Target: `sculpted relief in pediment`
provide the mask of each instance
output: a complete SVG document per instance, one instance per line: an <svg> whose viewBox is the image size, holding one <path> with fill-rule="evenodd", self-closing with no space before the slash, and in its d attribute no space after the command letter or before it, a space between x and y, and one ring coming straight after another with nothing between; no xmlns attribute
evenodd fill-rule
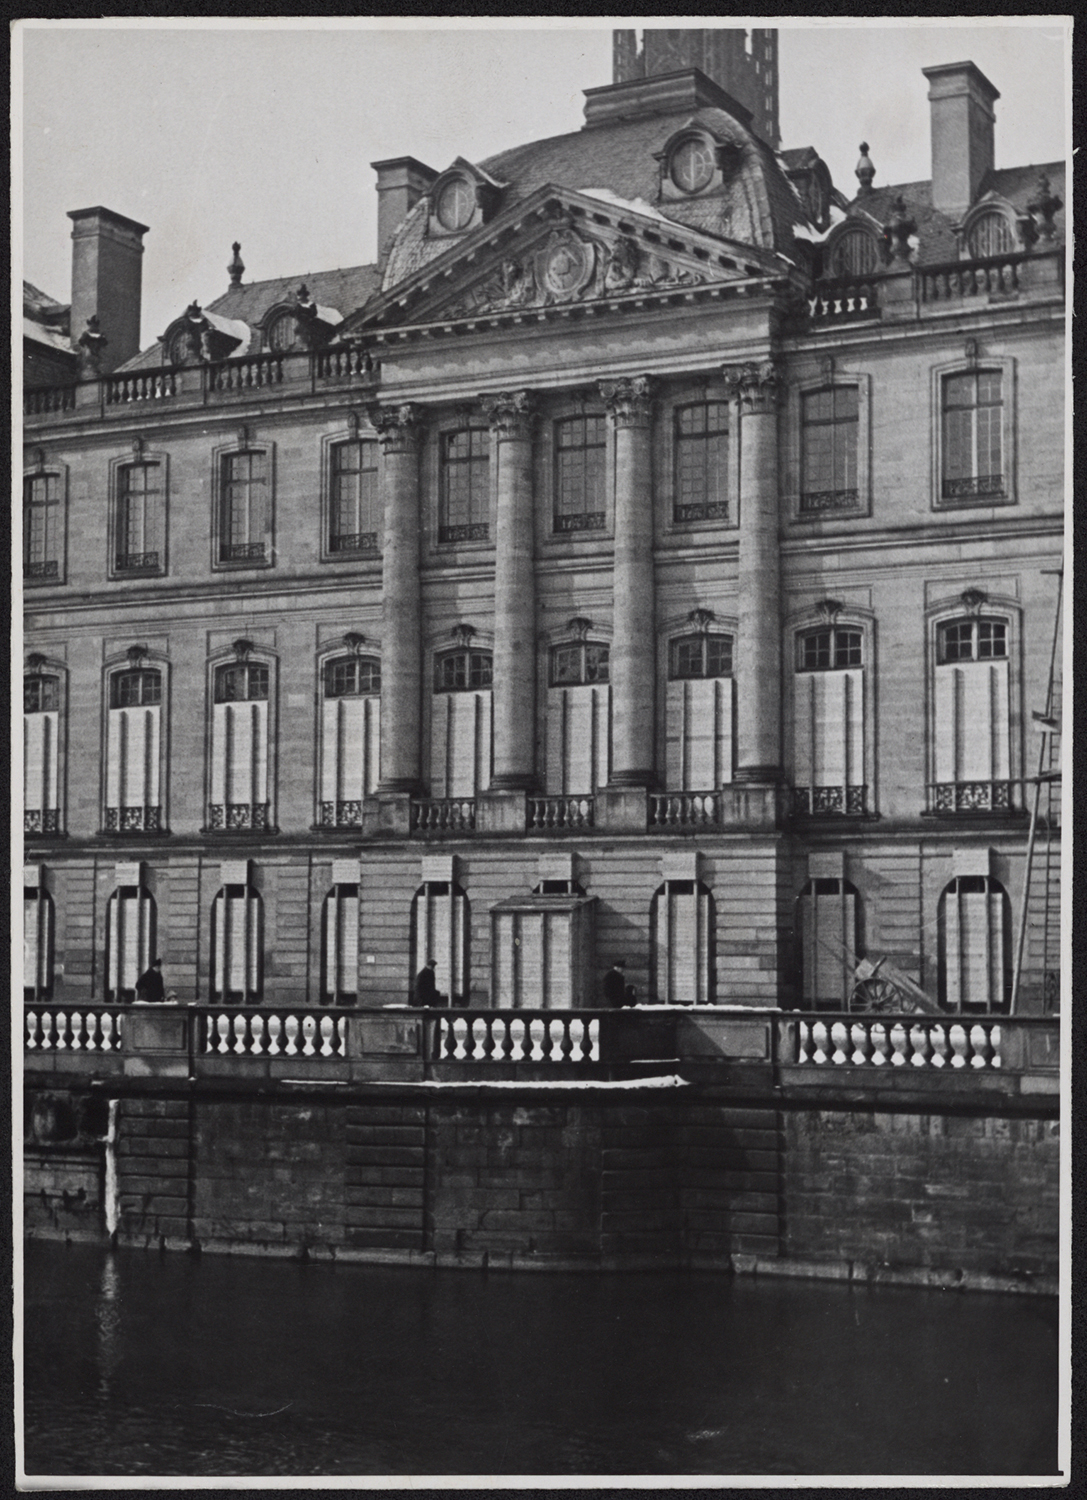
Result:
<svg viewBox="0 0 1087 1500"><path fill-rule="evenodd" d="M705 271L671 261L643 247L632 236L621 236L610 243L564 225L552 228L542 243L506 257L455 300L436 309L443 317L460 318L524 308L536 308L617 295L641 289L700 284L710 279Z"/></svg>

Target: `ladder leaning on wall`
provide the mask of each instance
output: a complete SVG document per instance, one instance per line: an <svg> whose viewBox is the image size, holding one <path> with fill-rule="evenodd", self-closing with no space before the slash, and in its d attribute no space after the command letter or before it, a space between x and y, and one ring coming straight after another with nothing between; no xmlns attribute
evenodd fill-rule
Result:
<svg viewBox="0 0 1087 1500"><path fill-rule="evenodd" d="M1035 861L1041 824L1044 842L1039 864L1043 882L1039 956L1043 977L1043 1009L1050 1014L1059 1010L1060 974L1060 852L1054 848L1054 828L1059 826L1061 790L1061 713L1062 681L1058 651L1060 641L1064 570L1055 570L1057 593L1045 708L1031 717L1040 734L1037 776L1024 779L1027 785L1033 784L1033 791L1020 916L1013 971L1010 1013L1016 1014L1027 939ZM1042 804L1043 788L1046 794L1044 810Z"/></svg>

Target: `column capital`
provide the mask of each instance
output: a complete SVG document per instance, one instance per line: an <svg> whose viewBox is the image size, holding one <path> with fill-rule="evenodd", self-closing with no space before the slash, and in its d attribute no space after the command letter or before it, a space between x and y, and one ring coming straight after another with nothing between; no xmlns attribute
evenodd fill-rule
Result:
<svg viewBox="0 0 1087 1500"><path fill-rule="evenodd" d="M599 389L609 416L617 428L641 426L647 425L651 414L653 382L649 375L599 381Z"/></svg>
<svg viewBox="0 0 1087 1500"><path fill-rule="evenodd" d="M773 412L776 407L780 386L780 376L777 366L772 359L759 362L752 361L739 365L725 365L722 371L729 394L739 399L743 413L757 414Z"/></svg>
<svg viewBox="0 0 1087 1500"><path fill-rule="evenodd" d="M526 390L512 391L481 394L479 398L485 416L495 439L526 440L530 437L535 414L534 394Z"/></svg>
<svg viewBox="0 0 1087 1500"><path fill-rule="evenodd" d="M411 451L419 439L424 414L419 406L412 403L403 403L396 406L370 406L367 411L370 422L375 429L386 453Z"/></svg>

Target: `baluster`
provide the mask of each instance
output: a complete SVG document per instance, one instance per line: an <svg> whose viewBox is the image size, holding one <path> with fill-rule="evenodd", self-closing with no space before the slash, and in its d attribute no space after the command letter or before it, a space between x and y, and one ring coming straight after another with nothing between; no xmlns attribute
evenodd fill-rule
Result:
<svg viewBox="0 0 1087 1500"><path fill-rule="evenodd" d="M455 1060L466 1060L469 1054L470 1028L466 1018L457 1017L446 1020L445 1024L449 1030L451 1046L450 1056Z"/></svg>
<svg viewBox="0 0 1087 1500"><path fill-rule="evenodd" d="M527 1024L528 1039L529 1045L526 1060L534 1062L542 1061L544 1057L542 1042L542 1036L544 1028L544 1021L539 1018L532 1018Z"/></svg>
<svg viewBox="0 0 1087 1500"><path fill-rule="evenodd" d="M811 1060L816 1065L824 1065L829 1061L826 1049L829 1040L828 1029L824 1022L817 1021L812 1024L811 1031L811 1039L814 1045Z"/></svg>
<svg viewBox="0 0 1087 1500"><path fill-rule="evenodd" d="M1001 1050L1002 1040L1002 1027L998 1024L989 1027L989 1039L991 1050L990 1065L994 1068L1000 1068L1002 1064Z"/></svg>
<svg viewBox="0 0 1087 1500"><path fill-rule="evenodd" d="M45 1009L41 1015L41 1024L42 1028L40 1045L43 1050L55 1050L55 1039L56 1021L51 1009Z"/></svg>
<svg viewBox="0 0 1087 1500"><path fill-rule="evenodd" d="M598 1061L600 1057L600 1023L599 1018L595 1018L590 1021L589 1026L590 1051L589 1055L591 1060Z"/></svg>
<svg viewBox="0 0 1087 1500"><path fill-rule="evenodd" d="M808 1049L811 1041L811 1026L807 1021L801 1020L797 1024L797 1053L796 1060L797 1064L805 1064L812 1061L811 1055Z"/></svg>
<svg viewBox="0 0 1087 1500"><path fill-rule="evenodd" d="M871 1048L870 1062L875 1066L885 1065L888 1059L887 1027L881 1022L872 1022L869 1027L869 1037Z"/></svg>
<svg viewBox="0 0 1087 1500"><path fill-rule="evenodd" d="M335 1027L333 1017L326 1014L320 1019L320 1032L321 1040L320 1051L321 1055L326 1057L334 1055L335 1051L333 1044L333 1039Z"/></svg>
<svg viewBox="0 0 1087 1500"><path fill-rule="evenodd" d="M68 1018L64 1011L58 1011L55 1018L56 1027L55 1050L66 1050L68 1046L67 1030Z"/></svg>
<svg viewBox="0 0 1087 1500"><path fill-rule="evenodd" d="M846 1063L848 1059L845 1049L849 1041L848 1029L844 1022L836 1021L831 1024L830 1031L830 1040L834 1049L831 1060L836 1066Z"/></svg>
<svg viewBox="0 0 1087 1500"><path fill-rule="evenodd" d="M260 1011L254 1011L249 1014L250 1044L249 1051L251 1055L263 1056L266 1052L266 1021Z"/></svg>
<svg viewBox="0 0 1087 1500"><path fill-rule="evenodd" d="M932 1051L930 1059L930 1066L934 1068L942 1068L946 1066L950 1051L946 1029L941 1023L933 1023L929 1031L929 1040Z"/></svg>
<svg viewBox="0 0 1087 1500"><path fill-rule="evenodd" d="M109 1052L116 1050L119 1043L119 1037L114 1037L114 1018L108 1010L100 1014L100 1034L101 1038L100 1045L102 1051Z"/></svg>
<svg viewBox="0 0 1087 1500"><path fill-rule="evenodd" d="M83 1040L84 1050L93 1051L99 1050L98 1037L98 1031L100 1019L100 1015L93 1011L86 1011L84 1015L84 1029Z"/></svg>
<svg viewBox="0 0 1087 1500"><path fill-rule="evenodd" d="M496 1016L483 1017L483 1028L480 1042L479 1055L486 1061L496 1060L498 1045L496 1034Z"/></svg>
<svg viewBox="0 0 1087 1500"><path fill-rule="evenodd" d="M952 1068L963 1068L966 1064L966 1055L968 1044L967 1031L960 1021L951 1026L949 1036L954 1052L952 1063Z"/></svg>
<svg viewBox="0 0 1087 1500"><path fill-rule="evenodd" d="M235 1040L232 1050L236 1054L244 1054L248 1049L247 1024L247 1018L243 1012L236 1012L233 1018L232 1028Z"/></svg>
<svg viewBox="0 0 1087 1500"><path fill-rule="evenodd" d="M893 1066L903 1066L907 1060L905 1050L907 1043L907 1036L906 1029L903 1023L896 1020L890 1027L889 1036L892 1051L890 1061Z"/></svg>
<svg viewBox="0 0 1087 1500"><path fill-rule="evenodd" d="M84 1014L78 1011L72 1011L69 1019L70 1031L70 1045L72 1050L82 1050L84 1045Z"/></svg>
<svg viewBox="0 0 1087 1500"><path fill-rule="evenodd" d="M850 1061L855 1065L862 1065L870 1062L871 1048L871 1039L867 1025L863 1022L855 1020L851 1023L850 1032L853 1045L853 1050Z"/></svg>
<svg viewBox="0 0 1087 1500"><path fill-rule="evenodd" d="M231 1018L227 1013L221 1012L216 1019L216 1029L218 1037L217 1053L221 1055L228 1053L230 1049L229 1040L231 1029Z"/></svg>
<svg viewBox="0 0 1087 1500"><path fill-rule="evenodd" d="M922 1021L915 1021L910 1028L911 1063L917 1067L924 1067L928 1065L930 1052L928 1027Z"/></svg>
<svg viewBox="0 0 1087 1500"><path fill-rule="evenodd" d="M970 1027L969 1036L971 1051L970 1063L973 1068L978 1069L989 1066L991 1054L989 1046L989 1037L985 1027L979 1023L975 1023Z"/></svg>
<svg viewBox="0 0 1087 1500"><path fill-rule="evenodd" d="M560 1019L559 1053L556 1060L564 1062L572 1061L575 1055L570 1016L565 1016Z"/></svg>
<svg viewBox="0 0 1087 1500"><path fill-rule="evenodd" d="M299 1019L297 1015L288 1013L284 1018L283 1022L286 1039L285 1054L289 1056L297 1056L299 1052L298 1044L299 1024Z"/></svg>
<svg viewBox="0 0 1087 1500"><path fill-rule="evenodd" d="M346 1050L347 1018L341 1014L336 1021L335 1051L338 1056L344 1055Z"/></svg>
<svg viewBox="0 0 1087 1500"><path fill-rule="evenodd" d="M487 1054L485 1049L490 1037L490 1029L487 1017L476 1017L471 1021L469 1029L469 1044L468 1056L474 1060L486 1060Z"/></svg>
<svg viewBox="0 0 1087 1500"><path fill-rule="evenodd" d="M513 1018L510 1022L509 1030L510 1046L509 1061L523 1061L526 1056L526 1043L527 1029L524 1020L520 1018Z"/></svg>
<svg viewBox="0 0 1087 1500"><path fill-rule="evenodd" d="M302 1032L304 1040L302 1051L303 1055L308 1057L316 1055L315 1041L317 1026L315 1018L307 1013L302 1019Z"/></svg>
<svg viewBox="0 0 1087 1500"><path fill-rule="evenodd" d="M590 1056L588 1028L586 1024L581 1018L571 1017L569 1025L569 1033L571 1045L571 1059L579 1062L588 1061Z"/></svg>
<svg viewBox="0 0 1087 1500"><path fill-rule="evenodd" d="M282 1030L282 1022L278 1014L272 1013L268 1018L268 1042L267 1053L271 1056L279 1055L281 1049L279 1043Z"/></svg>
<svg viewBox="0 0 1087 1500"><path fill-rule="evenodd" d="M25 1011L24 1016L24 1045L27 1050L33 1050L38 1048L39 1043L37 1031L39 1017L36 1011Z"/></svg>

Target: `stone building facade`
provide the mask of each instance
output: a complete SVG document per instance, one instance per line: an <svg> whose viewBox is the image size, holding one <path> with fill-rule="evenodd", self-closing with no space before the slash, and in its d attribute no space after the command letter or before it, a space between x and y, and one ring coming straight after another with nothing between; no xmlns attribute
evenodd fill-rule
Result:
<svg viewBox="0 0 1087 1500"><path fill-rule="evenodd" d="M1050 690L1064 526L1063 167L994 168L994 88L971 63L931 69L933 179L884 189L864 147L848 197L813 148L776 150L776 59L767 50L758 111L712 48L666 72L618 38L615 83L588 91L582 130L436 171L409 157L378 162L379 261L298 281L249 282L236 245L225 294L184 309L151 347L116 364L138 318L140 225L97 209L73 218L106 236L128 301L78 275L79 377L26 389L24 440L26 995L71 1006L131 1000L136 977L157 951L179 1001L309 1006L406 1003L420 963L435 957L439 990L471 1008L592 1006L615 958L644 1002L842 1009L854 1002L857 964L887 959L949 1012L998 1013L1011 1006L1021 914L1028 900L1016 1009L1036 1014L1057 1004L1060 827L1055 783L1059 681ZM1032 877L1026 881L1028 818L1041 786Z"/></svg>

